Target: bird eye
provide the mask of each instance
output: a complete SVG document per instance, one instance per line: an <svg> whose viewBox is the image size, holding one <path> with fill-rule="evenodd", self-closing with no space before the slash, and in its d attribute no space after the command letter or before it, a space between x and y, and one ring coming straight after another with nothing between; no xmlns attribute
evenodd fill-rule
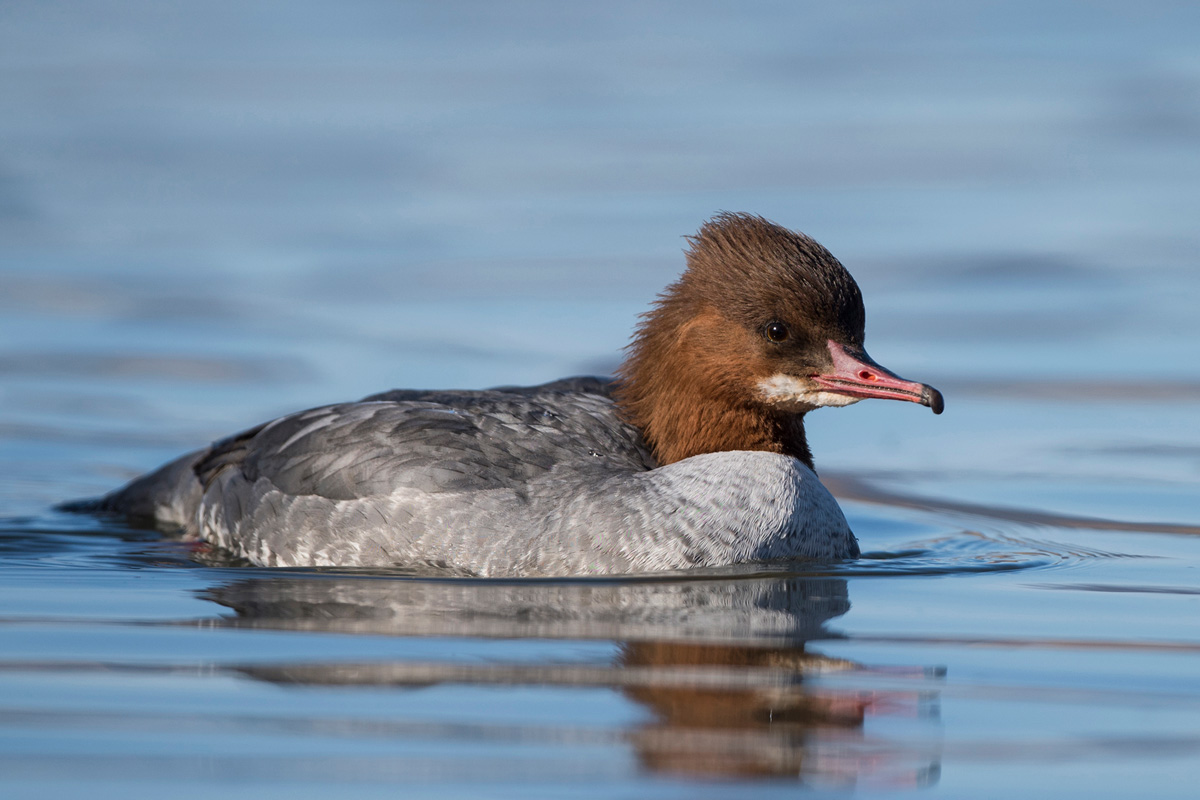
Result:
<svg viewBox="0 0 1200 800"><path fill-rule="evenodd" d="M774 321L767 324L764 330L764 334L768 340L778 343L787 339L789 335L788 327L782 322Z"/></svg>

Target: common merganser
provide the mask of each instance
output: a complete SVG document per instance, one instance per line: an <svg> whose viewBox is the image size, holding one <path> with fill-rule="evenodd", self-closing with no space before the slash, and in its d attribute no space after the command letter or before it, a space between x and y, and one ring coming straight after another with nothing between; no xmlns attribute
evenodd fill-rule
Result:
<svg viewBox="0 0 1200 800"><path fill-rule="evenodd" d="M96 501L69 508L126 515L172 526L263 566L436 567L476 576L541 576L625 574L797 558L831 560L858 557L859 547L837 503L816 477L803 423L807 411L875 398L912 401L942 412L943 396L929 385L906 381L874 362L863 349L865 314L859 287L841 263L813 239L749 214L723 212L688 239L687 269L644 316L615 381L576 377L539 386L471 391L397 390L284 416L188 454Z"/></svg>

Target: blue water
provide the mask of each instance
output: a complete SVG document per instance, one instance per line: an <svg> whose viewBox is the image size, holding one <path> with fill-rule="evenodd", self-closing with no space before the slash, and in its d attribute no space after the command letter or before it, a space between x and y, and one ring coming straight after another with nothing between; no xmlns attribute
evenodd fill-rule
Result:
<svg viewBox="0 0 1200 800"><path fill-rule="evenodd" d="M745 798L865 792L934 797L1192 797L1200 780L1200 233L1200 8L1184 3L831 4L145 3L13 4L0 15L0 797L416 796ZM682 267L682 237L719 209L752 211L813 235L847 263L867 297L869 350L882 363L946 392L947 413L875 402L812 414L807 427L820 473L840 499L865 551L860 561L602 581L471 581L335 571L269 570L224 563L154 533L53 511L57 502L97 494L188 449L280 413L394 387L479 387L612 371L638 315Z"/></svg>

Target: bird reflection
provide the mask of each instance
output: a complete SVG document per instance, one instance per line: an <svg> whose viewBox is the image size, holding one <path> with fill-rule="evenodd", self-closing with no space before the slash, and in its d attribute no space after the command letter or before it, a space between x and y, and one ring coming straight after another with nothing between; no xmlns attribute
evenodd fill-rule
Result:
<svg viewBox="0 0 1200 800"><path fill-rule="evenodd" d="M219 623L226 626L409 636L606 640L618 643L617 656L607 663L385 661L365 663L297 663L245 666L240 671L256 679L286 684L409 687L448 683L474 685L599 687L617 691L646 710L649 718L621 732L644 771L690 777L790 776L815 784L852 785L864 782L909 785L927 784L936 773L937 753L895 741L882 748L869 739L865 722L873 715L932 716L937 698L926 680L897 690L823 688L816 675L870 673L868 667L808 650L808 641L834 638L825 625L850 609L846 580L778 575L656 578L643 580L499 581L301 574L247 579L204 591L206 597L237 612Z"/></svg>

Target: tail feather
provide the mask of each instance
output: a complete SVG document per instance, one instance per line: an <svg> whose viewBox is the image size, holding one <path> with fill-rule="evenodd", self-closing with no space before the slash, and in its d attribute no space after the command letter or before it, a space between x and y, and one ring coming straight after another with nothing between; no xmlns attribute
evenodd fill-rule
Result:
<svg viewBox="0 0 1200 800"><path fill-rule="evenodd" d="M189 532L196 527L195 519L202 493L202 487L194 469L197 463L209 453L208 448L190 453L165 465L157 470L138 477L123 487L99 498L82 499L61 504L58 508L66 512L119 515L139 520L151 520L159 524L179 525Z"/></svg>

